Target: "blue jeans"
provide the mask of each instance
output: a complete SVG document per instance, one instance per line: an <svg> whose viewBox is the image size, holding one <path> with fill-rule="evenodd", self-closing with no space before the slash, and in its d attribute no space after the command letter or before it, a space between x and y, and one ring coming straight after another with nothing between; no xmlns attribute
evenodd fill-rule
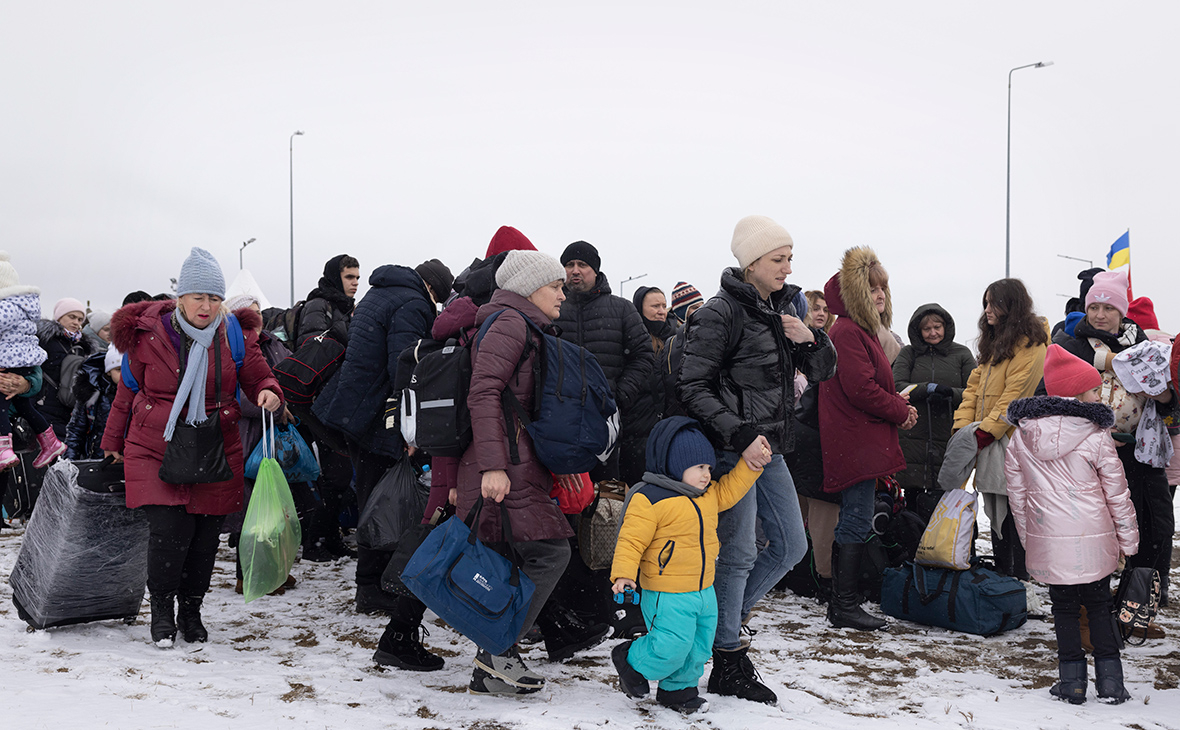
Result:
<svg viewBox="0 0 1180 730"><path fill-rule="evenodd" d="M658 680L660 689L669 692L697 686L711 653L717 621L717 606L713 586L702 590L685 593L670 593L646 590L641 593L641 608L650 632L632 642L628 652L628 663L648 680Z"/></svg>
<svg viewBox="0 0 1180 730"><path fill-rule="evenodd" d="M834 532L836 544L857 544L863 542L872 529L872 519L875 507L876 479L856 483L841 492L841 506L839 519Z"/></svg>
<svg viewBox="0 0 1180 730"><path fill-rule="evenodd" d="M807 554L807 539L795 485L782 456L775 454L751 490L732 508L719 514L718 525L719 552L714 585L718 604L718 621L714 648L731 651L739 648L741 622L763 596ZM741 456L736 452L718 451L716 476L729 473ZM756 545L756 526L759 519L768 544L760 553Z"/></svg>

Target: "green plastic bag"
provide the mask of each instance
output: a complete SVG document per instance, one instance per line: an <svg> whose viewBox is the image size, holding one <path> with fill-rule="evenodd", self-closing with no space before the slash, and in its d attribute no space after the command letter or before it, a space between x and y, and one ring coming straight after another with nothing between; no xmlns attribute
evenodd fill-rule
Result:
<svg viewBox="0 0 1180 730"><path fill-rule="evenodd" d="M243 593L246 603L272 592L284 583L294 562L301 540L301 529L292 496L281 467L273 457L274 417L264 411L264 430L263 441L268 447L260 464L251 499L245 516L239 545L243 572ZM267 417L272 418L269 429L265 429Z"/></svg>

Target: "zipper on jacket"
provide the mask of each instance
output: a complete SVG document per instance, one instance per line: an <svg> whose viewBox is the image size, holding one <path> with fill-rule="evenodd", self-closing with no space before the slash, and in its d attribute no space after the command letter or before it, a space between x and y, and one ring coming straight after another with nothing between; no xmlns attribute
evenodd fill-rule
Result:
<svg viewBox="0 0 1180 730"><path fill-rule="evenodd" d="M697 514L699 527L698 541L701 553L701 567L698 590L703 590L703 580L706 569L706 551L704 543L704 526L702 513L695 499L689 498L689 500Z"/></svg>
<svg viewBox="0 0 1180 730"><path fill-rule="evenodd" d="M674 552L675 544L675 540L668 540L658 554L657 562L659 569L659 575L663 574L664 570L670 562Z"/></svg>

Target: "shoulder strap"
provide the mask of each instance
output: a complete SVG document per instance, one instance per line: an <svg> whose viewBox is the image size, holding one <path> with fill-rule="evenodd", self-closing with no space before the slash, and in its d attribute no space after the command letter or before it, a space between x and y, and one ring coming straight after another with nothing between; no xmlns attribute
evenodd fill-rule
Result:
<svg viewBox="0 0 1180 730"><path fill-rule="evenodd" d="M244 362L245 352L244 334L240 323L236 316L231 313L226 317L226 329L231 355L235 363L237 369L240 370Z"/></svg>
<svg viewBox="0 0 1180 730"><path fill-rule="evenodd" d="M123 352L122 359L120 379L125 386L134 393L138 393L141 388L131 372L129 354Z"/></svg>

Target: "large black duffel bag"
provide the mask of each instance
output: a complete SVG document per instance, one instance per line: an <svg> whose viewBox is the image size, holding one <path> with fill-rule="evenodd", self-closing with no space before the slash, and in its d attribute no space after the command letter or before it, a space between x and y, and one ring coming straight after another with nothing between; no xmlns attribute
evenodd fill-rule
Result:
<svg viewBox="0 0 1180 730"><path fill-rule="evenodd" d="M1023 625L1027 619L1026 591L1024 585L1015 578L998 574L976 562L964 571L929 567L908 563L899 568L885 569L882 588L882 611L888 615L922 624L986 636L997 634Z"/></svg>

